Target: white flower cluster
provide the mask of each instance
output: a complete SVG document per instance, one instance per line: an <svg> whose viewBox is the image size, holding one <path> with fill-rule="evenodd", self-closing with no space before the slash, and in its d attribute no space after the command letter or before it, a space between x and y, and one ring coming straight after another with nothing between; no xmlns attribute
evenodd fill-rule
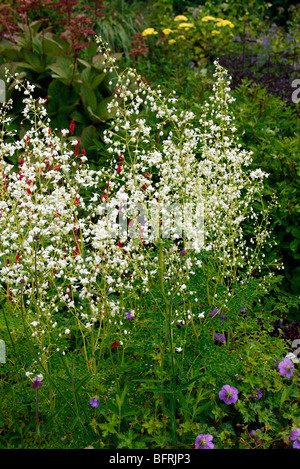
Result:
<svg viewBox="0 0 300 469"><path fill-rule="evenodd" d="M200 120L192 113L177 110L175 96L163 97L159 89L155 91L132 69L120 74L113 99L108 108L113 118L110 129L105 131L104 139L113 160L110 169L90 170L85 156L74 152L74 147L78 149L78 141L74 139L67 143L67 131L58 136L52 131L43 102L36 103L31 94L31 84L25 85L24 115L33 125L20 141L10 141L9 121L3 111L2 120L7 129L0 145L0 252L0 279L17 302L20 296L20 280L24 279L23 293L28 296L24 308L32 306L32 291L39 309L30 325L35 337L42 331L51 335L55 329L58 335L64 334L66 324L59 324L55 313L61 305L67 306L68 313L83 330L88 330L105 317L111 323L121 324L125 298L134 295L138 285L148 291L159 276L164 296L193 296L188 283L196 265L201 266L201 251L211 252L222 266L224 276L229 276L241 266L251 272L255 264L257 245L252 249L246 245L242 226L247 217L258 220L253 208L254 200L260 196L265 174L261 171L246 171L252 156L232 139L235 128L227 106L231 101L227 73L216 62L216 81L211 102L206 104ZM107 70L116 68L105 45L100 41L100 50L106 48L104 56ZM7 156L19 155L18 170L5 161ZM260 245L268 237L268 231L261 228L257 233Z"/></svg>

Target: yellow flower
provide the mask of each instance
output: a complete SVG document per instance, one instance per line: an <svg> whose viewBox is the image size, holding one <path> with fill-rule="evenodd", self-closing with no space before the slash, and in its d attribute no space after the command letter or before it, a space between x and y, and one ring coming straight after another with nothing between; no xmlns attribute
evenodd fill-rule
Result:
<svg viewBox="0 0 300 469"><path fill-rule="evenodd" d="M220 34L220 31L214 30L212 30L211 33L213 36L216 35Z"/></svg>
<svg viewBox="0 0 300 469"><path fill-rule="evenodd" d="M146 29L142 32L143 37L144 36L146 36L158 34L158 32L153 29L155 28L148 28Z"/></svg>
<svg viewBox="0 0 300 469"><path fill-rule="evenodd" d="M177 37L177 39L181 39L185 40L187 38L183 35L181 35Z"/></svg>
<svg viewBox="0 0 300 469"><path fill-rule="evenodd" d="M174 20L175 21L179 21L177 22L182 21L188 21L188 18L186 16L182 15L179 15L175 17Z"/></svg>
<svg viewBox="0 0 300 469"><path fill-rule="evenodd" d="M216 26L220 27L227 26L227 25L231 27L232 29L234 26L234 24L228 20L218 19L218 23L217 21Z"/></svg>
<svg viewBox="0 0 300 469"><path fill-rule="evenodd" d="M202 19L203 22L213 21L217 21L215 20L217 19L211 16L204 16Z"/></svg>
<svg viewBox="0 0 300 469"><path fill-rule="evenodd" d="M188 29L193 27L195 26L191 23L183 23L179 24L178 28L181 29Z"/></svg>
<svg viewBox="0 0 300 469"><path fill-rule="evenodd" d="M177 41L174 39L170 39L168 42L169 45L171 45L175 43Z"/></svg>
<svg viewBox="0 0 300 469"><path fill-rule="evenodd" d="M165 28L164 30L163 28L163 33L166 35L168 35L174 31L169 28Z"/></svg>

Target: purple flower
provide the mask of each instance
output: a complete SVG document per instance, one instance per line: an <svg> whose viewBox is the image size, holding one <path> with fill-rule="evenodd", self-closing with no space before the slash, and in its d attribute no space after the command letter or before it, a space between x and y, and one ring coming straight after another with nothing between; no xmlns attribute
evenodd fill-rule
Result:
<svg viewBox="0 0 300 469"><path fill-rule="evenodd" d="M215 315L220 313L220 310L219 309L215 309L211 311L209 315L210 317L214 317Z"/></svg>
<svg viewBox="0 0 300 469"><path fill-rule="evenodd" d="M33 380L32 385L31 387L35 389L39 389L42 385L41 378L39 375L37 378L36 376Z"/></svg>
<svg viewBox="0 0 300 469"><path fill-rule="evenodd" d="M215 317L218 313L220 316L220 321L222 321L226 319L226 316L223 314L220 313L222 312L218 309L214 309L210 312L209 316L211 317Z"/></svg>
<svg viewBox="0 0 300 469"><path fill-rule="evenodd" d="M255 437L255 442L256 442L261 439L260 438L258 435L258 432L262 433L263 432L259 429L255 429L257 430L253 430L250 432L250 436Z"/></svg>
<svg viewBox="0 0 300 469"><path fill-rule="evenodd" d="M241 313L245 313L245 308L243 306L241 309Z"/></svg>
<svg viewBox="0 0 300 469"><path fill-rule="evenodd" d="M262 394L260 390L260 388L256 387L255 390L256 388L256 393L252 394L254 393L251 393L251 397L255 399L255 400L259 400L262 396Z"/></svg>
<svg viewBox="0 0 300 469"><path fill-rule="evenodd" d="M235 374L234 377L239 380L244 380L244 378L239 376L238 374Z"/></svg>
<svg viewBox="0 0 300 469"><path fill-rule="evenodd" d="M99 399L96 397L95 397L90 400L90 404L92 407L97 408L99 405Z"/></svg>
<svg viewBox="0 0 300 469"><path fill-rule="evenodd" d="M219 334L215 333L214 338L214 340L220 343L226 342L226 339L224 334Z"/></svg>
<svg viewBox="0 0 300 469"><path fill-rule="evenodd" d="M300 428L297 428L293 430L290 435L290 440L293 441L294 441L293 446L293 448L298 449L300 449Z"/></svg>
<svg viewBox="0 0 300 469"><path fill-rule="evenodd" d="M279 363L278 368L279 371L282 376L287 376L285 377L290 378L293 374L294 366L290 359L286 358L284 360Z"/></svg>
<svg viewBox="0 0 300 469"><path fill-rule="evenodd" d="M134 311L128 311L130 312L125 312L125 315L127 319L133 320L134 318Z"/></svg>
<svg viewBox="0 0 300 469"><path fill-rule="evenodd" d="M214 448L214 444L212 443L213 437L212 435L208 434L201 434L197 436L195 443L195 449L212 449Z"/></svg>
<svg viewBox="0 0 300 469"><path fill-rule="evenodd" d="M219 393L219 398L224 401L226 405L229 405L236 402L238 399L238 391L235 387L231 387L228 385L224 385Z"/></svg>

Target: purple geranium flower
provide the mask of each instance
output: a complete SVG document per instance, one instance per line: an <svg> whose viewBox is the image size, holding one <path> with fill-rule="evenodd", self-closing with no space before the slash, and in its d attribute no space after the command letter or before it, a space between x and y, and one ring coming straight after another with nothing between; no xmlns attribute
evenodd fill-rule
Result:
<svg viewBox="0 0 300 469"><path fill-rule="evenodd" d="M255 429L257 430L253 430L250 432L250 436L255 437L255 441L256 443L259 439L260 441L260 436L258 436L258 432L262 433L263 432L259 429Z"/></svg>
<svg viewBox="0 0 300 469"><path fill-rule="evenodd" d="M212 449L214 448L214 444L212 443L213 437L213 436L209 434L201 434L197 436L195 443L195 448L198 449Z"/></svg>
<svg viewBox="0 0 300 469"><path fill-rule="evenodd" d="M262 396L262 394L260 390L260 388L256 387L255 390L256 388L256 393L252 394L254 393L251 393L251 397L255 399L255 400L259 400Z"/></svg>
<svg viewBox="0 0 300 469"><path fill-rule="evenodd" d="M214 317L216 314L220 314L220 310L219 309L215 309L211 311L209 315L210 317Z"/></svg>
<svg viewBox="0 0 300 469"><path fill-rule="evenodd" d="M285 377L290 378L293 374L294 366L290 359L286 358L284 360L279 363L278 368L279 371L282 376L287 376Z"/></svg>
<svg viewBox="0 0 300 469"><path fill-rule="evenodd" d="M133 320L134 318L134 311L128 311L130 312L125 312L125 315L127 319Z"/></svg>
<svg viewBox="0 0 300 469"><path fill-rule="evenodd" d="M92 407L97 408L99 405L99 399L96 397L95 397L90 400L90 404Z"/></svg>
<svg viewBox="0 0 300 469"><path fill-rule="evenodd" d="M223 314L220 313L222 312L218 309L214 309L210 312L209 316L211 317L215 317L218 313L220 316L220 321L222 321L226 319L226 316Z"/></svg>
<svg viewBox="0 0 300 469"><path fill-rule="evenodd" d="M300 449L300 428L297 428L293 430L290 435L290 440L293 441L294 441L293 446L293 448L298 449Z"/></svg>
<svg viewBox="0 0 300 469"><path fill-rule="evenodd" d="M224 385L219 393L219 398L225 402L227 406L228 405L229 405L236 402L238 399L238 390L234 387L232 387L228 385Z"/></svg>
<svg viewBox="0 0 300 469"><path fill-rule="evenodd" d="M224 334L219 334L215 333L214 338L214 340L221 343L226 342L226 338Z"/></svg>

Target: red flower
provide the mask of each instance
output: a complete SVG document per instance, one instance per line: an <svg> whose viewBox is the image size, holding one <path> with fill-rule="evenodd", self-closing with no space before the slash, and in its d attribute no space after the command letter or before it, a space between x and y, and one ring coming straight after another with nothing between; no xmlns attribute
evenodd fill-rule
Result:
<svg viewBox="0 0 300 469"><path fill-rule="evenodd" d="M79 206L80 202L80 198L78 194L78 191L76 191L77 194L75 198L74 197L74 202L75 206Z"/></svg>
<svg viewBox="0 0 300 469"><path fill-rule="evenodd" d="M118 347L119 344L117 340L114 341L116 342L111 343L111 348L114 349L112 348Z"/></svg>
<svg viewBox="0 0 300 469"><path fill-rule="evenodd" d="M69 128L71 135L73 135L75 128L74 119L72 119L71 123L69 127Z"/></svg>
<svg viewBox="0 0 300 469"><path fill-rule="evenodd" d="M74 150L74 156L78 156L79 152L79 146L81 142L82 141L78 140L77 144Z"/></svg>
<svg viewBox="0 0 300 469"><path fill-rule="evenodd" d="M117 245L120 249L123 255L124 250L123 249L123 247L124 245L119 241L118 240Z"/></svg>
<svg viewBox="0 0 300 469"><path fill-rule="evenodd" d="M18 264L20 260L21 262L21 254L20 256L19 251L16 256L16 261Z"/></svg>

